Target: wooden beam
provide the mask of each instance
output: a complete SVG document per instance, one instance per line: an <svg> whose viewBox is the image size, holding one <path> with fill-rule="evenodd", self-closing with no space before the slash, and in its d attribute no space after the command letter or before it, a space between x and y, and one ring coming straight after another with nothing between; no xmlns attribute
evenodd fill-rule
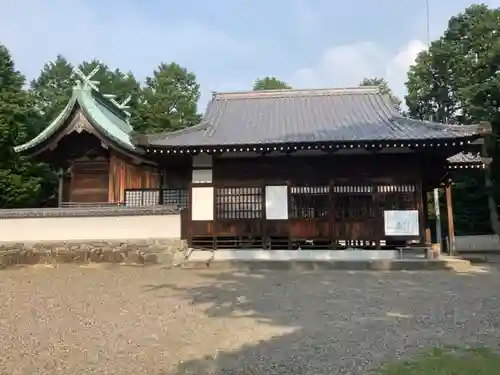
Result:
<svg viewBox="0 0 500 375"><path fill-rule="evenodd" d="M480 145L484 144L485 141L484 138L478 138L478 139L472 142L471 141L471 145Z"/></svg>
<svg viewBox="0 0 500 375"><path fill-rule="evenodd" d="M449 239L448 244L449 248L448 250L450 255L453 255L455 252L455 235L454 224L453 209L452 194L452 190L451 192L452 186L451 181L449 181L445 187L446 202L447 208L448 230L448 237Z"/></svg>
<svg viewBox="0 0 500 375"><path fill-rule="evenodd" d="M433 189L434 201L434 205L436 220L436 238L438 245L438 251L437 256L439 256L441 252L442 248L442 240L441 219L440 209L439 196L439 189L435 188Z"/></svg>
<svg viewBox="0 0 500 375"><path fill-rule="evenodd" d="M61 207L62 205L63 200L64 184L63 185L64 177L64 169L62 168L59 169L58 178L58 207Z"/></svg>
<svg viewBox="0 0 500 375"><path fill-rule="evenodd" d="M431 237L431 230L429 226L429 216L428 205L429 203L428 198L428 194L426 190L422 188L422 201L423 219L423 223L425 234L425 245L430 247L432 242Z"/></svg>

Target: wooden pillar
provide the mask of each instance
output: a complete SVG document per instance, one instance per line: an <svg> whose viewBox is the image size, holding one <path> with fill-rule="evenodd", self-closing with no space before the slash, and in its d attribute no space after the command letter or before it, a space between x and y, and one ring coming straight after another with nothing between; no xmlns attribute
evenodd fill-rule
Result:
<svg viewBox="0 0 500 375"><path fill-rule="evenodd" d="M62 168L60 168L58 174L58 207L61 207L63 202L64 190L64 169Z"/></svg>
<svg viewBox="0 0 500 375"><path fill-rule="evenodd" d="M427 212L425 194L423 190L422 182L420 181L416 184L415 195L415 200L417 205L419 220L419 239L421 246L422 244L427 245L426 238L426 210Z"/></svg>
<svg viewBox="0 0 500 375"><path fill-rule="evenodd" d="M452 193L451 189L452 189L451 179L446 183L445 190L447 210L448 230L448 234L449 242L448 240L449 250L449 254L452 255L455 253L455 238L454 223L453 210Z"/></svg>
<svg viewBox="0 0 500 375"><path fill-rule="evenodd" d="M423 217L424 219L425 241L425 245L427 246L431 246L432 242L431 237L431 230L429 226L429 217L428 202L429 204L428 197L428 193L423 188L422 193Z"/></svg>
<svg viewBox="0 0 500 375"><path fill-rule="evenodd" d="M442 245L442 241L441 220L440 208L439 199L439 190L438 188L434 188L433 192L434 196L434 204L436 220L436 238L438 245L437 256L441 253Z"/></svg>
<svg viewBox="0 0 500 375"><path fill-rule="evenodd" d="M158 175L158 183L157 187L159 191L159 197L158 204L160 205L164 205L164 196L163 191L165 187L164 184L164 175L162 166L158 166L156 170L156 172Z"/></svg>
<svg viewBox="0 0 500 375"><path fill-rule="evenodd" d="M287 227L288 241L288 250L293 250L293 244L292 227L293 229L291 217L292 219L292 210L291 189L291 181L287 179L286 183L287 187L287 197L288 203L287 201L288 209Z"/></svg>

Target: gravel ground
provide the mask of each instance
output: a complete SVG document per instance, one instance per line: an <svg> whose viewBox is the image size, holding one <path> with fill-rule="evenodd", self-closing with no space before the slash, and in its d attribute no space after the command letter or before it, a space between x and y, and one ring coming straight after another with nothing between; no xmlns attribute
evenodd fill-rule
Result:
<svg viewBox="0 0 500 375"><path fill-rule="evenodd" d="M64 265L56 268L32 267L0 271L0 374L118 374L122 375L213 374L342 374L361 375L387 361L414 354L429 346L457 344L484 345L500 349L500 265L484 273L459 274L450 272L316 272L312 273L270 272L245 273L217 271L167 270L159 268L121 267L104 268Z"/></svg>

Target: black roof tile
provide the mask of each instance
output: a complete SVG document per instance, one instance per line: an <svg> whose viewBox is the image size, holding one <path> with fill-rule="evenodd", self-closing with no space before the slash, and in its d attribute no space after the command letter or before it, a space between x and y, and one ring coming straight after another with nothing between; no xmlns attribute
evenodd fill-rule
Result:
<svg viewBox="0 0 500 375"><path fill-rule="evenodd" d="M189 129L147 137L146 143L152 146L204 146L322 142L423 140L464 138L478 135L477 126L449 125L405 118L398 112L388 96L381 94L377 87L359 87L357 88L306 90L276 90L249 92L216 93L208 105L202 123Z"/></svg>
<svg viewBox="0 0 500 375"><path fill-rule="evenodd" d="M454 155L448 158L447 160L449 163L458 164L481 164L485 162L479 153L466 153L462 152Z"/></svg>

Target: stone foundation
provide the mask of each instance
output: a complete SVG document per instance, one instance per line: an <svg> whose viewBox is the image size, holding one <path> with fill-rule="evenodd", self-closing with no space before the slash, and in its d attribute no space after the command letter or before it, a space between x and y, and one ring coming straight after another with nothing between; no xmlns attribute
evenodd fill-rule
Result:
<svg viewBox="0 0 500 375"><path fill-rule="evenodd" d="M56 242L28 243L0 243L0 268L16 265L30 265L43 263L47 264L76 262L83 263L93 262L123 264L164 264L168 266L173 264L175 254L184 251L187 245L184 240L174 239L157 239L139 240L108 241Z"/></svg>

